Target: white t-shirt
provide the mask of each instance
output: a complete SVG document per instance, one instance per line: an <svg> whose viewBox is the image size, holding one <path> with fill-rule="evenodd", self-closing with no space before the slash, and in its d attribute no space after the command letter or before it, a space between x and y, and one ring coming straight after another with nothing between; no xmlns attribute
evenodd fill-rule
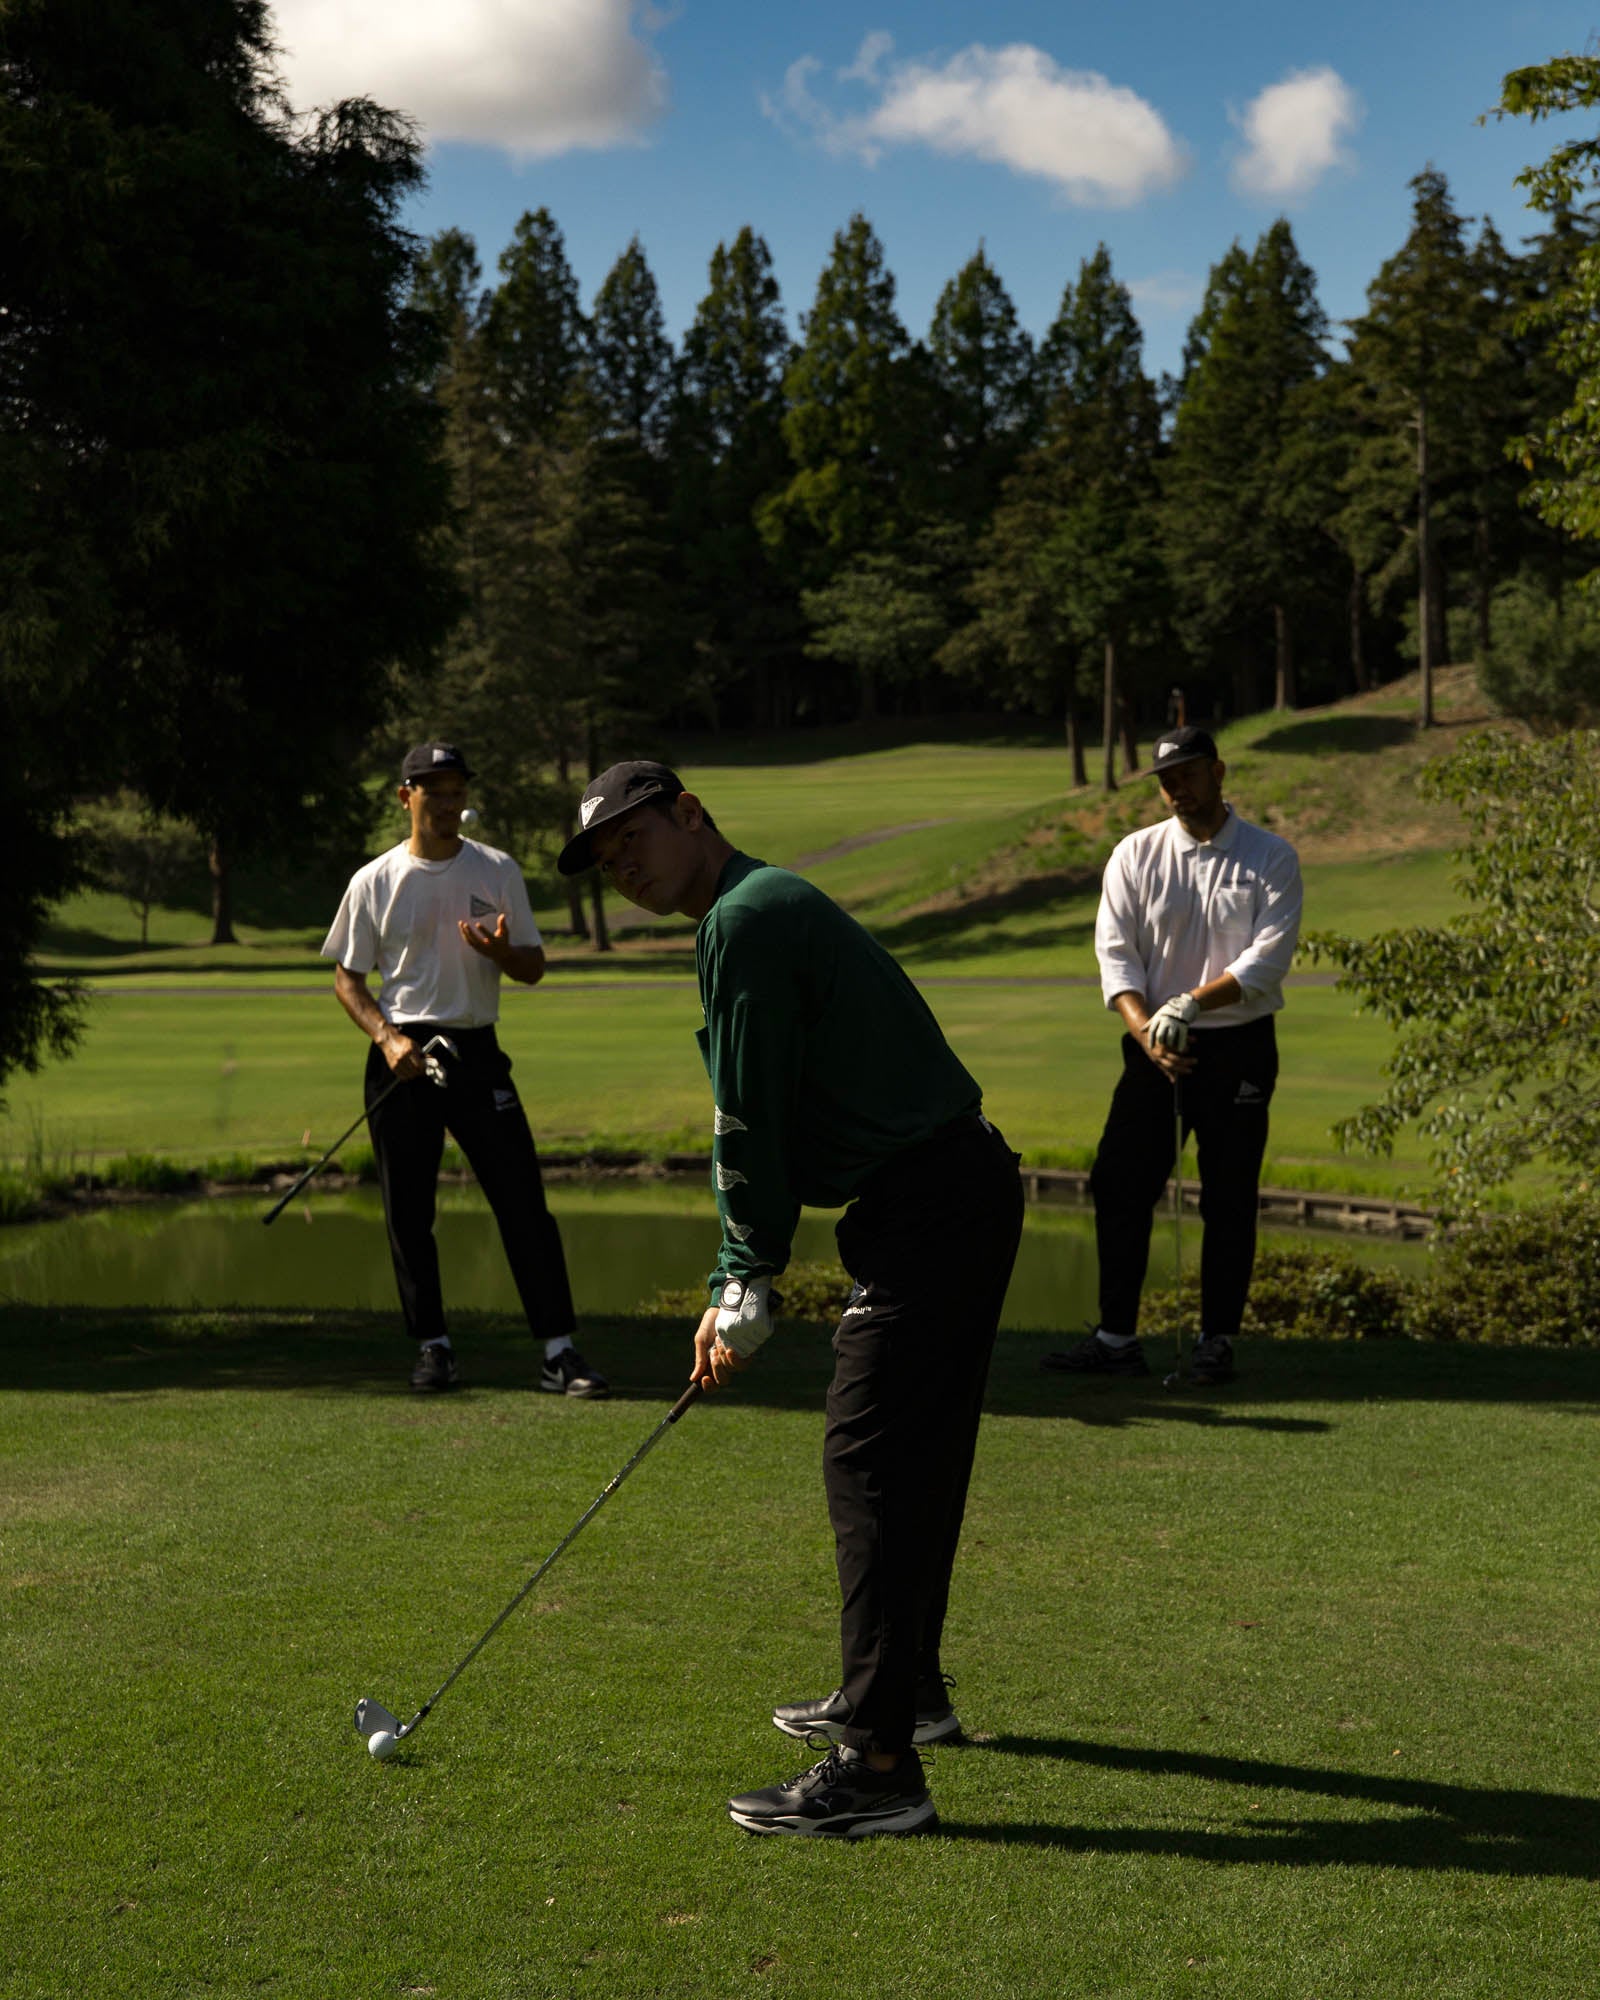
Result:
<svg viewBox="0 0 1600 2000"><path fill-rule="evenodd" d="M507 854L467 839L450 861L432 861L416 857L403 842L365 865L351 879L321 953L359 975L378 969L382 980L378 1003L385 1018L398 1027L417 1021L471 1029L494 1024L498 1014L500 969L462 940L457 923L479 921L492 932L498 915L505 915L510 943L517 946L542 945L519 867Z"/></svg>
<svg viewBox="0 0 1600 2000"><path fill-rule="evenodd" d="M1303 900L1298 858L1289 841L1238 817L1232 810L1211 841L1195 841L1175 816L1127 836L1113 851L1104 874L1094 937L1106 1007L1122 992L1139 992L1151 1007L1231 972L1243 991L1239 1002L1204 1014L1195 1031L1245 1024L1283 1007L1282 986L1296 947Z"/></svg>

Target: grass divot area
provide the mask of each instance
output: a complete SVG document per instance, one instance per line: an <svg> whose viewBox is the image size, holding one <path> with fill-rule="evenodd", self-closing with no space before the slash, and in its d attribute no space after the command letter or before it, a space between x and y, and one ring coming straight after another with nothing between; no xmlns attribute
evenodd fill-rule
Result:
<svg viewBox="0 0 1600 2000"><path fill-rule="evenodd" d="M1207 1398L1039 1375L1043 1335L1001 1338L945 1658L970 1739L928 1760L943 1828L928 1838L843 1845L747 1839L722 1814L727 1794L798 1770L806 1753L769 1727L770 1704L826 1691L836 1672L834 1582L818 1465L826 1332L786 1328L735 1389L692 1410L607 1506L391 1765L375 1765L350 1726L361 1693L410 1715L657 1422L687 1373L687 1331L621 1319L584 1326L582 1343L617 1385L607 1404L538 1396L528 1339L504 1317L462 1318L456 1329L467 1389L426 1403L402 1387L409 1358L389 1316L11 1312L0 1312L0 1542L10 1723L0 1833L0 1990L11 2000L86 2000L140 1993L364 2000L415 1991L496 2000L605 1996L1072 1995L1571 1997L1589 1990L1600 1845L1600 1625L1588 1614L1600 1517L1592 1475L1600 1352L1279 1342L1246 1350L1237 1385Z"/></svg>

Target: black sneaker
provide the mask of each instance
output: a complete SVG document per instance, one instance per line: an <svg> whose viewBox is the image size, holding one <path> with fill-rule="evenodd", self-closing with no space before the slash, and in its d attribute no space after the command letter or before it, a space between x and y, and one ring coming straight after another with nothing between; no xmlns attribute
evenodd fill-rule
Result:
<svg viewBox="0 0 1600 2000"><path fill-rule="evenodd" d="M877 1773L859 1753L838 1745L814 1766L789 1781L730 1799L727 1811L735 1823L751 1833L812 1835L847 1838L930 1830L937 1825L937 1813L924 1783L920 1759L913 1750L906 1751L893 1771Z"/></svg>
<svg viewBox="0 0 1600 2000"><path fill-rule="evenodd" d="M851 1715L841 1689L835 1689L829 1696L808 1702L779 1706L772 1713L773 1724L785 1733L803 1740L818 1738L837 1743ZM918 1684L912 1743L919 1745L945 1740L961 1734L961 1724L949 1700L948 1689L955 1684L949 1675L941 1675L935 1680Z"/></svg>
<svg viewBox="0 0 1600 2000"><path fill-rule="evenodd" d="M544 1362L539 1385L542 1391L576 1398L593 1399L604 1398L609 1392L609 1385L605 1378L587 1363L575 1347L568 1347Z"/></svg>
<svg viewBox="0 0 1600 2000"><path fill-rule="evenodd" d="M1111 1347L1093 1331L1069 1349L1048 1353L1041 1360L1040 1367L1047 1371L1088 1374L1142 1376L1150 1372L1141 1344L1136 1338L1128 1346Z"/></svg>
<svg viewBox="0 0 1600 2000"><path fill-rule="evenodd" d="M1185 1373L1188 1380L1198 1386L1220 1386L1233 1380L1235 1372L1231 1338L1223 1336L1200 1340L1191 1348Z"/></svg>
<svg viewBox="0 0 1600 2000"><path fill-rule="evenodd" d="M436 1343L422 1345L410 1377L410 1386L413 1391L431 1393L447 1391L460 1385L456 1360L452 1348Z"/></svg>

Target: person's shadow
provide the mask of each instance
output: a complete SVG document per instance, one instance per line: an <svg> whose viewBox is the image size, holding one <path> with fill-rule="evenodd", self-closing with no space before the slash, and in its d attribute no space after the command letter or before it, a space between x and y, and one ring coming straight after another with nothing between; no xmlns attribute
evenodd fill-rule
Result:
<svg viewBox="0 0 1600 2000"><path fill-rule="evenodd" d="M977 1842L1057 1848L1071 1852L1167 1855L1210 1861L1312 1867L1349 1866L1600 1880L1600 1801L1567 1794L1461 1785L1210 1754L1114 1746L1082 1740L1002 1735L982 1745L985 1752L1054 1759L1152 1777L1186 1777L1263 1794L1297 1793L1337 1802L1365 1801L1380 1810L1356 1816L1286 1811L1277 1799L1244 1827L1130 1827L941 1821L943 1836ZM1218 1816L1236 1814L1234 1802L1217 1800Z"/></svg>

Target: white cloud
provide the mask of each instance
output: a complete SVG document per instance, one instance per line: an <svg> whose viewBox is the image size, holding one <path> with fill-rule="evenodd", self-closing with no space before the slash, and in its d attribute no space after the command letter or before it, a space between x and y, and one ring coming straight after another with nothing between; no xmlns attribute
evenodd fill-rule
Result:
<svg viewBox="0 0 1600 2000"><path fill-rule="evenodd" d="M1155 109L1135 93L1097 73L1063 69L1038 48L1022 43L993 49L976 44L940 62L904 61L885 66L892 43L880 33L867 36L845 79L867 82L880 96L865 114L842 115L820 100L811 85L822 64L809 55L789 66L779 98L761 100L769 116L788 129L812 137L831 152L875 163L890 147L920 145L944 154L979 158L1046 181L1077 205L1125 206L1176 182L1186 168L1186 153Z"/></svg>
<svg viewBox="0 0 1600 2000"><path fill-rule="evenodd" d="M1229 113L1248 143L1248 150L1233 164L1232 181L1238 192L1274 200L1304 196L1332 169L1352 165L1354 160L1341 142L1359 126L1362 111L1356 95L1331 67L1297 71L1262 91L1241 113Z"/></svg>
<svg viewBox="0 0 1600 2000"><path fill-rule="evenodd" d="M519 158L546 157L575 149L640 143L665 104L667 79L657 56L636 30L661 25L662 15L636 7L635 0L371 0L278 0L274 11L288 96L301 109L360 94L416 117L431 141L466 141L499 148Z"/></svg>
<svg viewBox="0 0 1600 2000"><path fill-rule="evenodd" d="M1135 304L1150 312L1171 314L1192 313L1200 304L1204 295L1204 282L1200 277L1180 271L1168 270L1127 281L1127 289Z"/></svg>

